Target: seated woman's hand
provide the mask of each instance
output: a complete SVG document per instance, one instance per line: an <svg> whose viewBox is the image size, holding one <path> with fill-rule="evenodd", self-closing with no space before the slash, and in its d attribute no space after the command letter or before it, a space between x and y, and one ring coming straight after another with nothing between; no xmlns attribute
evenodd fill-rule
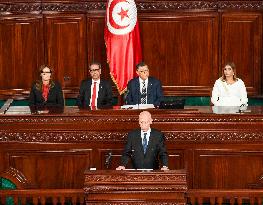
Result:
<svg viewBox="0 0 263 205"><path fill-rule="evenodd" d="M125 170L125 167L124 166L120 166L115 169L117 170Z"/></svg>
<svg viewBox="0 0 263 205"><path fill-rule="evenodd" d="M170 169L166 166L164 166L160 169L163 170L168 170Z"/></svg>

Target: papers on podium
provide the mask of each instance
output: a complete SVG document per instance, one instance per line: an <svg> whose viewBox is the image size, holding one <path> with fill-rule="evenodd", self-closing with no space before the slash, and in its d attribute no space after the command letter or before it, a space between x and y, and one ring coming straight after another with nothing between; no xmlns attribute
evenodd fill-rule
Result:
<svg viewBox="0 0 263 205"><path fill-rule="evenodd" d="M137 104L135 105L125 105L121 106L121 109L151 109L155 108L153 104Z"/></svg>

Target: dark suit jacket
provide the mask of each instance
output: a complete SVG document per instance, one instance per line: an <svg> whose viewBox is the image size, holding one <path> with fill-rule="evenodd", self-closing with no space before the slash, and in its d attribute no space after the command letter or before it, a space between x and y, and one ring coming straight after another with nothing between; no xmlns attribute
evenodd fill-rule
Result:
<svg viewBox="0 0 263 205"><path fill-rule="evenodd" d="M111 107L112 105L112 88L110 82L105 80L100 79L100 83L99 88L97 100L97 107L100 108L107 107ZM81 107L89 107L90 103L91 94L91 90L92 80L90 79L86 80L84 80L81 82L79 95L77 99L77 105Z"/></svg>
<svg viewBox="0 0 263 205"><path fill-rule="evenodd" d="M160 81L153 77L149 77L148 79L147 96L147 103L149 104L153 104L159 106L161 101L163 100L163 93L161 83ZM128 82L127 89L126 104L134 105L136 104L140 104L141 100L141 95L140 88L139 77L135 77L137 78L134 78Z"/></svg>
<svg viewBox="0 0 263 205"><path fill-rule="evenodd" d="M54 81L54 86L50 88L47 101L45 101L42 95L42 90L38 90L36 87L36 83L33 84L31 90L29 98L29 105L32 106L64 106L64 99L62 89L60 84L59 83Z"/></svg>
<svg viewBox="0 0 263 205"><path fill-rule="evenodd" d="M148 144L147 150L145 156L143 150L141 134L141 130L139 129L134 130L129 133L128 136L127 142L121 159L121 165L125 167L128 163L130 157L132 160L132 164L134 169L159 169L159 159L160 159L163 166L168 166L168 156L164 142L164 138L162 133L159 131L152 128L151 127L151 131Z"/></svg>

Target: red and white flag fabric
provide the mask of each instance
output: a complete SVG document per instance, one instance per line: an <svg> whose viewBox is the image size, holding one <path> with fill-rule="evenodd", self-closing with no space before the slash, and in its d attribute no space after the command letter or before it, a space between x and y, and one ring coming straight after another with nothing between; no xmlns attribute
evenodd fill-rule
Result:
<svg viewBox="0 0 263 205"><path fill-rule="evenodd" d="M137 19L137 9L134 0L108 0L106 12L106 23L104 35L107 52L107 60L109 64L111 77L116 85L118 90L121 95L126 91L128 81L135 76L135 67L142 59L141 45L140 40L139 27Z"/></svg>

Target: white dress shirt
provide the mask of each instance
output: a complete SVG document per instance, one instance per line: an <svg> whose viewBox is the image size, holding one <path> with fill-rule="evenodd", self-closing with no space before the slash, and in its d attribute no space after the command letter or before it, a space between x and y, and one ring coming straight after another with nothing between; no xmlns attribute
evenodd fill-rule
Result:
<svg viewBox="0 0 263 205"><path fill-rule="evenodd" d="M148 146L150 134L151 132L151 128L146 132L145 132L141 130L141 137L142 143L143 145L144 133L147 133L146 137L147 141L147 146Z"/></svg>

